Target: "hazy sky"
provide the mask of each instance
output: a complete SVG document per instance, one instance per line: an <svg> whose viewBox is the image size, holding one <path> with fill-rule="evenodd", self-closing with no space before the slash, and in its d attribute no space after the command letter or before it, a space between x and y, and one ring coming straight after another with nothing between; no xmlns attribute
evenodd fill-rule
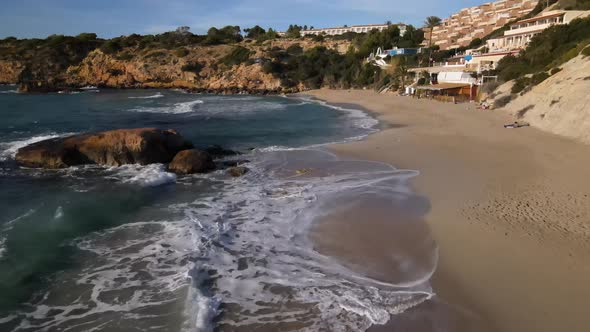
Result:
<svg viewBox="0 0 590 332"><path fill-rule="evenodd" d="M477 5L486 2L485 0L343 0L164 0L0 0L0 39L8 36L25 37L45 37L51 34L75 35L82 32L95 32L101 37L111 37L136 33L158 33L175 29L178 26L187 25L196 33L204 33L210 26L238 25L244 28L259 24L265 28L272 27L282 31L290 24L296 24L323 27L348 24L384 23L389 20L393 22L403 22L420 25L426 16L433 15L445 17L463 7Z"/></svg>

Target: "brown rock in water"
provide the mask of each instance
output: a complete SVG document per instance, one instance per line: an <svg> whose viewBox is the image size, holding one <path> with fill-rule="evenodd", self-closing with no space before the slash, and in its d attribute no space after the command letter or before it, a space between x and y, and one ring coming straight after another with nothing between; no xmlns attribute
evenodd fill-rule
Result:
<svg viewBox="0 0 590 332"><path fill-rule="evenodd" d="M233 177L240 177L245 175L249 170L248 168L242 166L238 166L236 167L232 167L227 170L228 174Z"/></svg>
<svg viewBox="0 0 590 332"><path fill-rule="evenodd" d="M150 128L142 128L140 129L122 129L89 134L76 135L68 137L51 139L35 143L18 150L15 160L22 166L37 168L65 168L70 166L88 164L97 164L111 166L118 166L126 164L136 164L169 163L179 151L192 148L192 144L176 132L172 130L162 130Z"/></svg>
<svg viewBox="0 0 590 332"><path fill-rule="evenodd" d="M180 152L176 155L172 161L169 166L169 170L175 173L180 174L186 174L205 173L215 169L215 165L213 161L211 156L206 152L194 149L192 150L185 150Z"/></svg>

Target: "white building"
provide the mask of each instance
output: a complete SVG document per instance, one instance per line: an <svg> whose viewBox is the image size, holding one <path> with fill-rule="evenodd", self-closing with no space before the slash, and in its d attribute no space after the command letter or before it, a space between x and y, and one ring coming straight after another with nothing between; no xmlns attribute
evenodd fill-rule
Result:
<svg viewBox="0 0 590 332"><path fill-rule="evenodd" d="M373 24L371 25L360 25L348 26L329 28L306 30L301 31L301 36L312 35L329 35L327 36L341 35L349 32L360 33L367 33L373 30L383 31L392 25L385 24ZM406 33L406 24L393 24L398 27L402 36Z"/></svg>
<svg viewBox="0 0 590 332"><path fill-rule="evenodd" d="M524 49L535 35L556 24L569 24L573 19L582 18L590 16L590 11L563 11L557 10L542 13L535 17L513 23L508 31L505 31L503 37L488 40L487 45L489 52L493 53L498 52L505 52Z"/></svg>

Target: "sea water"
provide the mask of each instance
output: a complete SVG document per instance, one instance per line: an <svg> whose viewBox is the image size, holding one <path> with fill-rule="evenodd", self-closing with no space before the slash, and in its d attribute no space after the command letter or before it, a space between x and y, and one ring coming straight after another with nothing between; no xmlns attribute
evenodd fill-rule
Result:
<svg viewBox="0 0 590 332"><path fill-rule="evenodd" d="M325 149L324 144L361 138L376 130L377 121L358 109L331 106L306 98L199 95L178 91L140 90L87 92L76 94L17 94L13 87L0 87L0 319L0 330L46 331L277 331L359 331L384 322L433 296L428 281L436 265L436 247L432 244L421 253L399 252L399 270L391 280L317 251L308 235L313 223L336 209L363 200L381 199L399 205L416 197L407 189L407 182L417 172L399 170L383 163L343 160ZM165 165L108 167L84 166L60 170L21 169L13 160L17 149L40 140L85 132L138 127L174 128L199 148L217 144L246 153L236 158L248 161L249 174L235 180L220 170L207 175L179 176L167 172Z"/></svg>

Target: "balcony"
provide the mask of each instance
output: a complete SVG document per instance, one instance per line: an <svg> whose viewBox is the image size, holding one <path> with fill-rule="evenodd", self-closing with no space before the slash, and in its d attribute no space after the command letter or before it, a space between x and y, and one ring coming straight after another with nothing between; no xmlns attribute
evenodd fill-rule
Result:
<svg viewBox="0 0 590 332"><path fill-rule="evenodd" d="M505 32L505 36L511 36L540 30L544 30L550 27L556 23L545 23L547 24L543 24L533 25L525 27L514 29L509 30Z"/></svg>

